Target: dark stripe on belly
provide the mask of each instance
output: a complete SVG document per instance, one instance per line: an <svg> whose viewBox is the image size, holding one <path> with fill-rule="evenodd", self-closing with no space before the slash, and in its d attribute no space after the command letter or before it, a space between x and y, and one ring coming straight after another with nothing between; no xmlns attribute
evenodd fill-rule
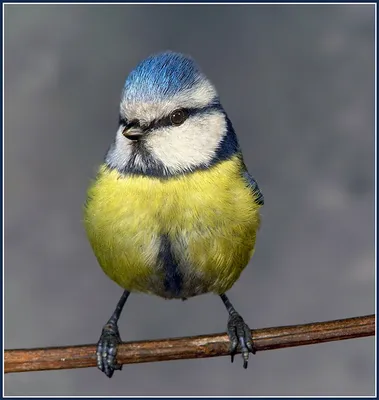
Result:
<svg viewBox="0 0 379 400"><path fill-rule="evenodd" d="M159 253L159 258L163 266L165 274L164 286L166 291L174 296L179 296L182 289L182 284L183 284L181 271L180 273L178 265L172 252L170 239L167 234L161 236L160 246Z"/></svg>

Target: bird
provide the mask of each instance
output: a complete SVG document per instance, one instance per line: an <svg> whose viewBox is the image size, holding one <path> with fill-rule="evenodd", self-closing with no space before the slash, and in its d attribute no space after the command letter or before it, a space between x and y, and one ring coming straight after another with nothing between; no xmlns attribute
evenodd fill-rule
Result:
<svg viewBox="0 0 379 400"><path fill-rule="evenodd" d="M130 293L143 293L169 299L187 299L211 292L220 297L228 313L227 331L230 341L231 362L238 350L242 353L243 367L247 369L249 354L255 352L250 328L225 294L239 278L254 252L257 233L261 222L260 209L264 202L264 198L256 180L248 172L234 128L221 103L217 90L191 56L172 51L164 51L145 58L127 76L121 95L118 128L103 161L88 188L84 209L84 225L92 249L104 273L124 290L114 312L103 327L96 351L97 367L110 378L123 366L117 362L117 347L122 342L117 323Z"/></svg>

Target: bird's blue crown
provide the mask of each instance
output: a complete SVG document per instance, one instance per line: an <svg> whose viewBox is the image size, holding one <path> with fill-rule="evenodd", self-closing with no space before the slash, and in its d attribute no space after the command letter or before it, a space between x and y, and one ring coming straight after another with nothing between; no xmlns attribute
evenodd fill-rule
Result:
<svg viewBox="0 0 379 400"><path fill-rule="evenodd" d="M206 79L194 61L190 58L182 54L168 51L151 56L141 62L129 75L125 83L122 98L128 101L155 101L169 98L182 91L191 88L195 85Z"/></svg>

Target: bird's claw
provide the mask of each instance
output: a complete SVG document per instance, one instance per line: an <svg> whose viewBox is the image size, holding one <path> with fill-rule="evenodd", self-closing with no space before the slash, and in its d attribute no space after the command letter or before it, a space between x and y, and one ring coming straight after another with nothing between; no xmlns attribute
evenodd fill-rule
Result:
<svg viewBox="0 0 379 400"><path fill-rule="evenodd" d="M251 331L248 325L244 321L242 317L236 313L230 316L228 322L227 330L230 340L231 344L230 348L231 356L231 362L234 362L234 357L237 352L238 346L239 344L243 359L243 367L246 369L248 365L249 353L255 354L255 350L253 345Z"/></svg>
<svg viewBox="0 0 379 400"><path fill-rule="evenodd" d="M117 348L121 341L117 325L114 323L108 323L104 327L100 338L97 344L97 349L96 353L97 357L97 367L103 372L110 378L112 377L115 370L122 370L122 365L117 363L116 358L117 352Z"/></svg>

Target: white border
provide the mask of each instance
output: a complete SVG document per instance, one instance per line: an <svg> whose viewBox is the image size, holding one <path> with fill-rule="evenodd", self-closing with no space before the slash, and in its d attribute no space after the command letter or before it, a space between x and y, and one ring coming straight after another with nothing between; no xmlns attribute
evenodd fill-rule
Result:
<svg viewBox="0 0 379 400"><path fill-rule="evenodd" d="M5 33L4 26L5 19L4 17L5 5L112 5L374 5L375 13L375 75L374 79L375 83L374 93L375 97L375 120L374 124L375 160L375 211L375 284L375 314L377 317L377 229L377 126L377 2L367 2L290 2L286 3L278 2L228 2L224 3L210 2L132 2L128 3L116 2L100 2L96 3L76 2L4 2L2 5L2 47L3 51L2 64L2 80L3 84L2 93L2 144L3 148L2 153L3 158L2 163L2 184L3 196L2 219L2 244L3 248L2 261L2 287L3 291L2 300L2 334L3 356L3 371L4 371L4 302L4 269L5 262L4 253L4 210L5 206L4 187L4 169L5 165L4 160L4 119L5 115L4 110L4 55L5 43L4 39ZM105 396L4 396L4 387L5 375L3 372L2 392L3 398L377 398L377 340L375 340L375 396ZM377 332L377 318L375 318L375 332Z"/></svg>

